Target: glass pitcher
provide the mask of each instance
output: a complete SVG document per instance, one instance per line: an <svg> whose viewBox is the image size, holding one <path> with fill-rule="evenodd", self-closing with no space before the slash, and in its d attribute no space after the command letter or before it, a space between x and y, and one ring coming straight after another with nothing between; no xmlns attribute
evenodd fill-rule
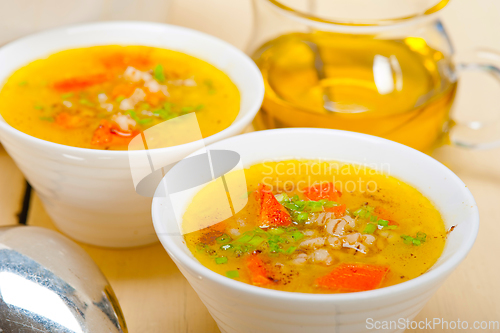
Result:
<svg viewBox="0 0 500 333"><path fill-rule="evenodd" d="M449 137L458 145L477 148L488 143L475 141L470 131L477 123L457 126L450 117L450 110L457 90L458 74L461 70L478 70L499 77L500 70L492 65L480 62L456 65L452 62L453 46L438 16L439 10L446 6L449 0L288 0L254 0L255 22L254 32L248 50L262 72L266 91L263 106L254 122L256 130L285 127L319 127L355 131L387 138L426 152ZM448 136L450 127L462 127L455 136Z"/></svg>

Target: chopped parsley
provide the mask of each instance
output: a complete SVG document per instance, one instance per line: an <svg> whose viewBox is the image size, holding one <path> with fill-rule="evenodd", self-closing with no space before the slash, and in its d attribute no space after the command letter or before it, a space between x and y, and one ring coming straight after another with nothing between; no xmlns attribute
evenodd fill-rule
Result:
<svg viewBox="0 0 500 333"><path fill-rule="evenodd" d="M156 80L161 83L162 83L165 81L165 77L163 69L163 66L160 64L159 64L154 68L153 73L153 75Z"/></svg>
<svg viewBox="0 0 500 333"><path fill-rule="evenodd" d="M83 98L81 99L80 99L79 103L82 105L89 107L96 107L94 106L96 105L87 99Z"/></svg>
<svg viewBox="0 0 500 333"><path fill-rule="evenodd" d="M353 212L353 215L358 217L359 219L363 219L369 222L366 227L364 233L373 233L377 229L387 229L391 230L397 228L397 225L390 225L390 222L387 220L381 219L373 213L375 207L368 206L364 206Z"/></svg>
<svg viewBox="0 0 500 333"><path fill-rule="evenodd" d="M422 232L418 232L415 237L410 236L406 235L401 235L401 237L404 241L405 244L412 244L416 246L419 246L426 241L427 236L426 234Z"/></svg>
<svg viewBox="0 0 500 333"><path fill-rule="evenodd" d="M275 196L279 203L283 206L289 211L291 216L293 220L299 223L302 223L308 220L310 213L314 213L321 212L328 208L334 207L340 205L336 202L324 199L317 201L309 201L301 200L297 194L290 198L286 193L282 193Z"/></svg>
<svg viewBox="0 0 500 333"><path fill-rule="evenodd" d="M238 270L231 270L226 272L226 276L229 278L239 278L239 274Z"/></svg>

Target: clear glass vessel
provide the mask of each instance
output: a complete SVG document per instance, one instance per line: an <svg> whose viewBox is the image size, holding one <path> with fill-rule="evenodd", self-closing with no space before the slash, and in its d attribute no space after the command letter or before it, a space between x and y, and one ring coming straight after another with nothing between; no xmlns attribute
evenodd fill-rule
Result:
<svg viewBox="0 0 500 333"><path fill-rule="evenodd" d="M266 92L262 109L254 122L255 129L290 127L318 127L340 129L365 133L382 137L402 143L422 151L429 151L445 138L453 122L450 118L450 111L457 87L459 69L481 70L496 76L500 71L490 64L474 63L455 65L452 60L453 48L449 38L439 18L439 12L450 0L287 0L254 0L255 20L254 34L248 49L263 74ZM452 139L458 144L473 147L479 144L471 139L469 132Z"/></svg>

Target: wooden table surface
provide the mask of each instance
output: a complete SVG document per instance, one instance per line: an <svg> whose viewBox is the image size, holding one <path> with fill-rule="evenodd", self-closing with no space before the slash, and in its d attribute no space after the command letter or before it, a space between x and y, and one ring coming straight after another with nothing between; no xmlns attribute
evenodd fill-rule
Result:
<svg viewBox="0 0 500 333"><path fill-rule="evenodd" d="M489 321L500 321L500 269L498 257L500 253L500 149L485 151L467 151L446 145L435 151L433 156L451 168L467 185L477 200L481 217L481 226L476 244L467 258L436 293L415 320L438 318L446 320ZM131 333L187 332L204 333L219 332L215 323L198 297L160 245L156 242L153 246L122 250L108 249L82 245L108 278L118 297ZM177 0L171 7L170 19L171 23L187 26L213 34L243 48L249 35L251 26L250 3L245 0L181 0ZM495 0L455 0L443 15L445 24L458 51L484 46L500 50L500 40L496 39L496 31L500 31L500 3ZM16 223L22 200L25 184L21 173L0 145L0 225L11 225ZM466 109L458 110L459 117L472 120L471 116L492 120L498 116L498 92L486 96L481 84L471 81L460 88L458 95L461 105L473 105L474 110ZM32 197L27 224L55 229L35 192ZM484 94L472 104L466 100L473 93Z"/></svg>

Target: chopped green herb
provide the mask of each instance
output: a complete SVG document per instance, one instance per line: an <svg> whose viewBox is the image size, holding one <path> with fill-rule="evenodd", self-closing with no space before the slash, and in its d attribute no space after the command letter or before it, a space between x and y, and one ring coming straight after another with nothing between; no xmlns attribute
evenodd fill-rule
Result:
<svg viewBox="0 0 500 333"><path fill-rule="evenodd" d="M164 120L166 120L174 118L178 115L177 114L172 112L173 103L166 102L163 106L163 108L153 111L154 116L158 116Z"/></svg>
<svg viewBox="0 0 500 333"><path fill-rule="evenodd" d="M275 196L275 197L280 203L283 202L289 201L289 198L287 194L285 193L281 193L276 195Z"/></svg>
<svg viewBox="0 0 500 333"><path fill-rule="evenodd" d="M144 119L140 119L136 121L140 124L145 124L149 123L153 121L154 120L150 118L146 118Z"/></svg>
<svg viewBox="0 0 500 333"><path fill-rule="evenodd" d="M358 208L360 209L355 210L353 213L354 216L359 216L364 212L363 208Z"/></svg>
<svg viewBox="0 0 500 333"><path fill-rule="evenodd" d="M376 231L377 227L375 224L369 223L368 223L365 228L363 232L364 233L368 234L372 234Z"/></svg>
<svg viewBox="0 0 500 333"><path fill-rule="evenodd" d="M365 206L360 208L353 212L353 215L359 217L357 218L366 219L370 222L375 223L386 229L392 230L397 228L397 225L389 225L389 221L383 219L379 219L373 212L374 208L370 206Z"/></svg>
<svg viewBox="0 0 500 333"><path fill-rule="evenodd" d="M162 83L165 81L165 77L163 69L163 66L160 64L158 64L154 69L154 77L158 82Z"/></svg>
<svg viewBox="0 0 500 333"><path fill-rule="evenodd" d="M176 115L170 112L163 109L161 109L153 111L153 115L157 116L165 120L171 119L176 117Z"/></svg>
<svg viewBox="0 0 500 333"><path fill-rule="evenodd" d="M196 249L197 251L201 251L201 252L205 251L210 247L204 243L201 242L196 244Z"/></svg>
<svg viewBox="0 0 500 333"><path fill-rule="evenodd" d="M404 241L405 244L411 244L413 240L413 237L406 235L401 235L401 237Z"/></svg>
<svg viewBox="0 0 500 333"><path fill-rule="evenodd" d="M238 246L234 246L234 252L237 256L242 254L246 253L252 249L250 246L244 245L236 245Z"/></svg>
<svg viewBox="0 0 500 333"><path fill-rule="evenodd" d="M305 205L311 212L316 212L323 211L323 203L318 201L307 201Z"/></svg>
<svg viewBox="0 0 500 333"><path fill-rule="evenodd" d="M204 108L204 105L202 104L200 104L196 106L195 109L197 111L198 111Z"/></svg>
<svg viewBox="0 0 500 333"><path fill-rule="evenodd" d="M28 81L22 81L18 83L18 86L24 86L28 85Z"/></svg>
<svg viewBox="0 0 500 333"><path fill-rule="evenodd" d="M373 207L368 206L364 206L353 212L353 215L364 219L370 219L370 221L375 222L376 222L377 217L374 218L374 220L372 220L372 213L374 209Z"/></svg>
<svg viewBox="0 0 500 333"><path fill-rule="evenodd" d="M285 229L280 227L276 228L272 228L268 230L268 234L269 233L272 235L279 235L284 233L285 231Z"/></svg>
<svg viewBox="0 0 500 333"><path fill-rule="evenodd" d="M41 110L43 109L43 106L37 105L36 106L35 104L34 109Z"/></svg>
<svg viewBox="0 0 500 333"><path fill-rule="evenodd" d="M224 264L228 262L228 258L226 257L219 257L215 258L216 265L217 264Z"/></svg>
<svg viewBox="0 0 500 333"><path fill-rule="evenodd" d="M186 107L182 107L181 110L182 113L187 113L192 111L196 108L193 106L184 106Z"/></svg>
<svg viewBox="0 0 500 333"><path fill-rule="evenodd" d="M221 244L229 242L232 240L230 236L226 234L224 234L222 235L216 239L217 243Z"/></svg>
<svg viewBox="0 0 500 333"><path fill-rule="evenodd" d="M140 120L139 119L135 111L133 110L127 110L126 113L130 115L132 119L134 119L136 121Z"/></svg>
<svg viewBox="0 0 500 333"><path fill-rule="evenodd" d="M226 272L226 276L229 278L239 278L239 274L238 270L231 270Z"/></svg>
<svg viewBox="0 0 500 333"><path fill-rule="evenodd" d="M414 237L406 235L401 235L401 237L404 241L405 244L412 244L416 246L418 246L425 242L426 240L426 234L422 232L418 232L416 236L417 237Z"/></svg>
<svg viewBox="0 0 500 333"><path fill-rule="evenodd" d="M133 110L127 110L126 113L130 115L132 119L134 119L137 123L141 124L145 124L149 123L153 121L153 119L149 118L142 119L138 117L137 113Z"/></svg>
<svg viewBox="0 0 500 333"><path fill-rule="evenodd" d="M115 100L117 101L115 102L120 102L124 100L126 97L122 95L118 96Z"/></svg>
<svg viewBox="0 0 500 333"><path fill-rule="evenodd" d="M264 242L264 238L263 238L259 236L255 236L249 241L248 242L249 244L257 247L258 246L263 242Z"/></svg>
<svg viewBox="0 0 500 333"><path fill-rule="evenodd" d="M416 238L422 242L425 242L426 238L427 235L425 233L421 232L417 232L416 237Z"/></svg>
<svg viewBox="0 0 500 333"><path fill-rule="evenodd" d="M244 236L242 236L236 240L237 242L244 243L248 243L253 237L254 236L253 233L249 232L246 233L242 235Z"/></svg>
<svg viewBox="0 0 500 333"><path fill-rule="evenodd" d="M293 233L292 236L294 239L295 240L297 241L303 238L304 236L301 232L297 231Z"/></svg>
<svg viewBox="0 0 500 333"><path fill-rule="evenodd" d="M300 213L296 215L296 219L298 222L302 222L306 221L309 217L309 214L307 212L304 212Z"/></svg>
<svg viewBox="0 0 500 333"><path fill-rule="evenodd" d="M332 201L326 201L323 205L323 207L327 208L331 208L340 205L336 202Z"/></svg>
<svg viewBox="0 0 500 333"><path fill-rule="evenodd" d="M269 249L271 253L277 253L281 252L281 249L278 243L270 241L268 241Z"/></svg>
<svg viewBox="0 0 500 333"><path fill-rule="evenodd" d="M68 99L74 96L74 93L70 92L71 93L68 93L61 95L61 98L64 99Z"/></svg>
<svg viewBox="0 0 500 333"><path fill-rule="evenodd" d="M204 83L207 87L208 88L208 92L211 96L212 95L216 93L216 91L213 85L213 81L209 80L205 80Z"/></svg>
<svg viewBox="0 0 500 333"><path fill-rule="evenodd" d="M54 117L40 117L39 119L44 121L53 122L55 121Z"/></svg>
<svg viewBox="0 0 500 333"><path fill-rule="evenodd" d="M94 107L96 105L87 99L83 98L81 99L80 99L79 103L82 105L90 107Z"/></svg>
<svg viewBox="0 0 500 333"><path fill-rule="evenodd" d="M290 246L285 252L287 254L291 254L298 248L294 246Z"/></svg>
<svg viewBox="0 0 500 333"><path fill-rule="evenodd" d="M292 211L301 211L302 209L301 207L294 202L283 202L282 205L288 209Z"/></svg>
<svg viewBox="0 0 500 333"><path fill-rule="evenodd" d="M165 110L170 112L173 106L174 106L173 103L167 102L165 102L163 108Z"/></svg>
<svg viewBox="0 0 500 333"><path fill-rule="evenodd" d="M378 221L379 226L380 225L386 227L389 225L389 221L380 219Z"/></svg>
<svg viewBox="0 0 500 333"><path fill-rule="evenodd" d="M330 208L339 205L336 202L323 199L318 201L308 201L302 200L295 194L291 199L284 193L275 196L278 201L286 208L290 211L293 219L298 222L306 221L309 215L306 212L314 213L324 211L325 208Z"/></svg>

